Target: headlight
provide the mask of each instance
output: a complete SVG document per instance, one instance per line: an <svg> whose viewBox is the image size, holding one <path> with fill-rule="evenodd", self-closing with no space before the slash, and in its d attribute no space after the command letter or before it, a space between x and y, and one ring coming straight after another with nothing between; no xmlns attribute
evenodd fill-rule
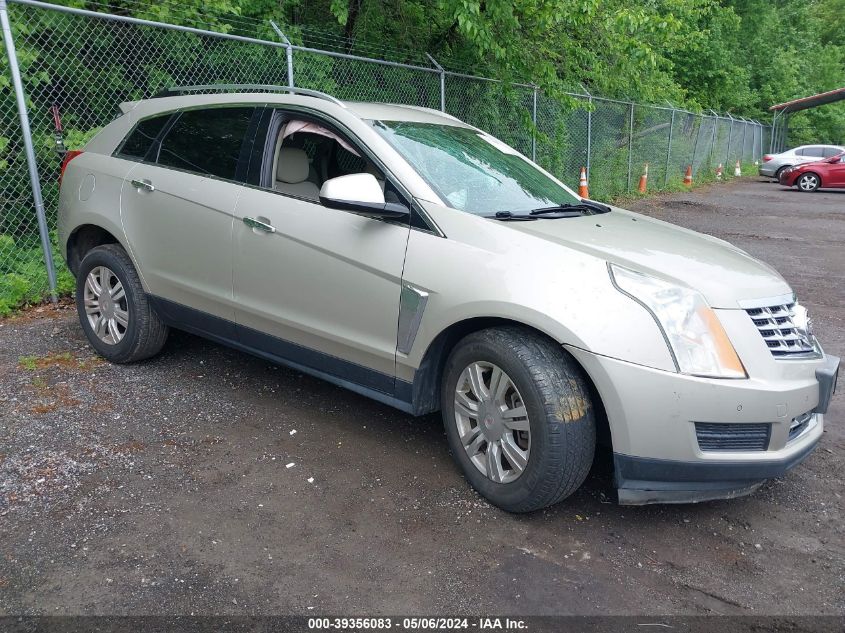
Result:
<svg viewBox="0 0 845 633"><path fill-rule="evenodd" d="M699 292L611 264L609 268L612 279L617 288L644 306L652 315L660 327L672 353L679 372L698 376L722 378L747 378L746 372L719 320Z"/></svg>

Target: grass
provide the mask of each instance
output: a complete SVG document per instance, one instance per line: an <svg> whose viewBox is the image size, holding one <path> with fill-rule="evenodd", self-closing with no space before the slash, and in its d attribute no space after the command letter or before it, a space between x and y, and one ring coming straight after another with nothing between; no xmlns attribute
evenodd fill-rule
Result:
<svg viewBox="0 0 845 633"><path fill-rule="evenodd" d="M43 255L40 245L37 241L15 241L10 235L0 235L0 316L5 316L22 307L43 302L49 295L49 287ZM68 295L74 290L75 280L65 265L55 246L56 239L53 235L53 257L57 270L57 290L59 295Z"/></svg>
<svg viewBox="0 0 845 633"><path fill-rule="evenodd" d="M21 368L28 371L37 371L53 367L70 370L87 371L96 368L105 362L100 357L82 358L76 358L69 352L62 352L60 353L50 353L44 356L23 356L19 358L18 363ZM38 378L34 378L33 383L34 385Z"/></svg>
<svg viewBox="0 0 845 633"><path fill-rule="evenodd" d="M608 201L615 205L624 207L626 202L650 197L658 193L674 193L692 190L699 186L708 185L719 182L716 177L715 169L701 171L694 176L693 185L690 187L683 184L683 178L679 176L670 178L666 185L661 181L655 187L650 183L646 193L642 194L635 188L631 191L612 196ZM758 167L751 163L742 163L741 170L743 176L756 175ZM729 182L737 178L733 175L733 165L729 172L726 167L723 173L722 182Z"/></svg>

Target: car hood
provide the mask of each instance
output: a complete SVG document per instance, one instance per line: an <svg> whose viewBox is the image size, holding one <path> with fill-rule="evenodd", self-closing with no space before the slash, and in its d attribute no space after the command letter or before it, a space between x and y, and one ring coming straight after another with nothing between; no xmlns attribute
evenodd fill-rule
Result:
<svg viewBox="0 0 845 633"><path fill-rule="evenodd" d="M511 228L561 245L568 248L590 254L616 264L672 281L695 289L702 293L712 307L738 309L740 301L773 297L791 293L790 287L774 269L725 241L631 212L615 208L609 213L575 218L553 219L506 223Z"/></svg>
<svg viewBox="0 0 845 633"><path fill-rule="evenodd" d="M827 159L822 159L820 160L814 160L810 162L801 163L792 168L793 171L813 169L823 165L825 167L831 164L827 162Z"/></svg>

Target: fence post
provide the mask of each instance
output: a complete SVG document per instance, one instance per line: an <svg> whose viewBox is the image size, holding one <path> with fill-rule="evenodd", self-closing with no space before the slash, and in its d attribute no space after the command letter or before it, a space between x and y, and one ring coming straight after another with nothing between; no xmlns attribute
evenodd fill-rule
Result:
<svg viewBox="0 0 845 633"><path fill-rule="evenodd" d="M719 115L715 111L711 110L714 114L713 125L713 129L711 137L711 148L708 154L708 172L713 166L712 161L715 154L719 120Z"/></svg>
<svg viewBox="0 0 845 633"><path fill-rule="evenodd" d="M536 162L537 131L537 111L538 93L538 89L535 84L533 87L533 99L532 120L533 124L532 137L532 161Z"/></svg>
<svg viewBox="0 0 845 633"><path fill-rule="evenodd" d="M691 169L694 175L696 174L696 168L695 163L701 130L701 122L704 116L699 114L700 115L695 115L698 120L698 126L696 130L696 136L695 141L693 147L693 151L691 163Z"/></svg>
<svg viewBox="0 0 845 633"><path fill-rule="evenodd" d="M445 71L443 67L428 53L425 54L439 72L440 80L440 109L442 112L446 112L445 97Z"/></svg>
<svg viewBox="0 0 845 633"><path fill-rule="evenodd" d="M724 163L726 169L729 164L730 160L730 152L732 140L732 131L734 119L728 112L727 115L730 118L729 135L727 146Z"/></svg>
<svg viewBox="0 0 845 633"><path fill-rule="evenodd" d="M788 129L789 113L786 113L783 118L783 122L782 129L783 127L781 142L780 151L785 151L788 146Z"/></svg>
<svg viewBox="0 0 845 633"><path fill-rule="evenodd" d="M746 136L748 125L747 120L743 117L741 117L743 121L743 132L741 144L740 163L744 162L745 158L745 146Z"/></svg>
<svg viewBox="0 0 845 633"><path fill-rule="evenodd" d="M627 184L627 191L631 191L632 165L632 152L633 138L634 116L634 102L630 103L629 124L628 154Z"/></svg>
<svg viewBox="0 0 845 633"><path fill-rule="evenodd" d="M293 53L292 44L286 36L274 21L270 20L271 26L284 43L286 50L287 71L288 79L288 86L292 88L295 86L294 82L293 59Z"/></svg>
<svg viewBox="0 0 845 633"><path fill-rule="evenodd" d="M773 116L771 130L770 129L769 148L769 153L774 153L774 142L775 132L777 125L778 111L775 111Z"/></svg>
<svg viewBox="0 0 845 633"><path fill-rule="evenodd" d="M20 74L15 47L8 14L6 0L0 0L0 21L9 64L9 68L16 98L29 175L41 242L47 273L51 299L54 305L57 301L57 289L56 272L53 260L50 239L37 164L32 138L24 90Z"/></svg>
<svg viewBox="0 0 845 633"><path fill-rule="evenodd" d="M582 88L587 95L588 99L587 120L587 134L586 157L586 163L585 168L588 181L588 183L590 178L591 160L592 132L592 113L593 99L591 94L582 83L581 86Z"/></svg>
<svg viewBox="0 0 845 633"><path fill-rule="evenodd" d="M666 159L666 163L664 175L664 187L665 189L668 185L670 162L672 141L675 116L675 110L673 106L671 113L670 128L668 138Z"/></svg>

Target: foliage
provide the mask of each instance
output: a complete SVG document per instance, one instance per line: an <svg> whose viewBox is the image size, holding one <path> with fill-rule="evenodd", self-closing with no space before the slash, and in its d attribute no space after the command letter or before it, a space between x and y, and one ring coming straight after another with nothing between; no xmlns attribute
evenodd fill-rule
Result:
<svg viewBox="0 0 845 633"><path fill-rule="evenodd" d="M292 28L317 28L352 39L351 51L359 41L414 42L416 49L430 52L443 65L494 76L536 83L548 92L584 86L593 94L656 103L668 101L694 109L714 109L762 120L769 118L769 105L842 86L845 63L845 0L545 0L308 0L282 0L281 9L270 14ZM794 141L845 142L845 104L808 111L793 118ZM268 14L252 11L251 16L263 18Z"/></svg>
<svg viewBox="0 0 845 633"><path fill-rule="evenodd" d="M5 316L18 306L40 302L50 293L44 269L44 260L40 244L36 240L17 245L10 235L0 235L0 250L4 256L0 264L0 316ZM59 264L57 272L57 290L60 295L70 294L75 286L75 281L69 270L61 262L61 257L54 247L53 252L54 260ZM51 242L56 243L55 234Z"/></svg>

